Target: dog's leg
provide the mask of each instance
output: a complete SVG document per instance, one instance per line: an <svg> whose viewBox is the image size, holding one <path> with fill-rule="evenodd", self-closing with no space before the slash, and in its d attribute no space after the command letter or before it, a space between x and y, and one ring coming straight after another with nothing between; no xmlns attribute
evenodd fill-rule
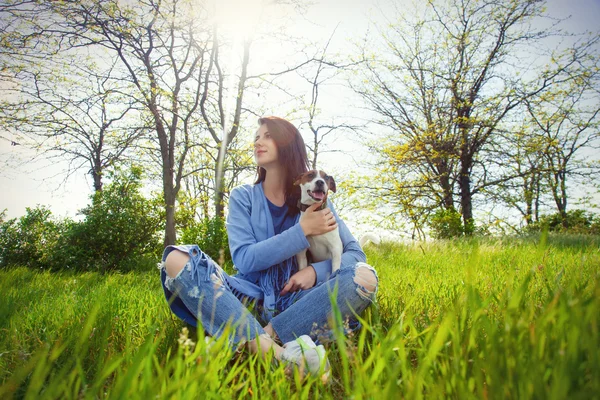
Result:
<svg viewBox="0 0 600 400"><path fill-rule="evenodd" d="M340 268L341 264L341 259L342 251L335 251L333 255L332 256L332 273L333 273Z"/></svg>
<svg viewBox="0 0 600 400"><path fill-rule="evenodd" d="M298 253L297 252L296 258L297 256L297 262L299 270L299 271L307 267L307 257L306 252L307 250L306 249L302 251Z"/></svg>

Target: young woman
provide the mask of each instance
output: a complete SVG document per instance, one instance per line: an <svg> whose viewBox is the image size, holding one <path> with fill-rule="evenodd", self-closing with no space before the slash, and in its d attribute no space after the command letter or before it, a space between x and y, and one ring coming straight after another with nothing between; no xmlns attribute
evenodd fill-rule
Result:
<svg viewBox="0 0 600 400"><path fill-rule="evenodd" d="M337 290L336 304L345 320L356 323L356 318L374 299L378 282L375 270L365 263L366 257L358 243L337 215L330 201L323 210L316 210L321 204L312 205L300 216L298 206L299 188L293 185L295 178L308 170L308 160L304 142L298 130L288 121L275 117L260 118L254 144L254 151L258 175L255 184L240 186L231 191L226 225L233 262L239 273L231 277L195 245L169 246L164 251L161 267L161 279L167 299L173 312L194 327L199 319L204 330L211 336L220 336L228 324L234 328L229 330L232 343L240 345L247 342L251 351L265 353L273 349L276 359L297 364L312 373L328 376L329 365L322 345L316 346L312 339L330 335L331 295ZM295 254L309 247L307 236L321 234L334 230L337 226L343 243L342 267L332 275L330 260L313 264L298 272ZM248 302L256 303L259 315L254 315L245 307Z"/></svg>

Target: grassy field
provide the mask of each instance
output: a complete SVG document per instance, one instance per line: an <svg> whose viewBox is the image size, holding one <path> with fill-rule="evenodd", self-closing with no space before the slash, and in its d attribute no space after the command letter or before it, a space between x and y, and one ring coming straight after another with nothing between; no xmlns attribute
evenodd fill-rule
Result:
<svg viewBox="0 0 600 400"><path fill-rule="evenodd" d="M525 239L481 240L404 245L385 244L367 249L369 262L377 268L380 278L378 305L364 314L363 329L349 338L340 337L327 347L334 374L327 387L312 379L286 378L282 367L243 352L234 352L221 340L208 347L202 337L182 334L183 324L171 315L164 300L156 270L129 274L59 273L36 272L21 267L0 272L0 398L286 398L418 398L493 399L497 398L600 399L600 238L551 237L547 239Z"/></svg>

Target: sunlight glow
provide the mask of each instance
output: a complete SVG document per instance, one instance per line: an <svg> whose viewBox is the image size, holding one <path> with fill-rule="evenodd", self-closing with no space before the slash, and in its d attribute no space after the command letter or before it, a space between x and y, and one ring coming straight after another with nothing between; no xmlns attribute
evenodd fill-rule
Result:
<svg viewBox="0 0 600 400"><path fill-rule="evenodd" d="M263 0L214 0L214 21L221 32L232 36L237 41L243 40L252 35L259 21L267 1Z"/></svg>
<svg viewBox="0 0 600 400"><path fill-rule="evenodd" d="M239 55L242 48L242 43L251 39L261 18L265 5L262 0L214 0L213 6L214 18L213 22L220 33L230 37L232 40L232 46L230 50L230 56L229 67L233 66L236 58ZM226 143L227 137L230 129L229 125L233 107L236 98L235 85L235 74L229 74L226 92L230 94L229 99L225 98L225 117L222 123L222 143ZM219 195L223 173L223 166L227 145L221 145L219 152L215 187L216 185L215 196Z"/></svg>

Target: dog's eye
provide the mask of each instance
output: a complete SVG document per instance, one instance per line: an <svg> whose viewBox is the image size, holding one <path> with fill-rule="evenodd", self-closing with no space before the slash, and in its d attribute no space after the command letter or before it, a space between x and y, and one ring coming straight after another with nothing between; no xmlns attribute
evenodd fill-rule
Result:
<svg viewBox="0 0 600 400"><path fill-rule="evenodd" d="M312 180L313 178L314 180L315 175L314 173L310 173L308 176L308 178Z"/></svg>

